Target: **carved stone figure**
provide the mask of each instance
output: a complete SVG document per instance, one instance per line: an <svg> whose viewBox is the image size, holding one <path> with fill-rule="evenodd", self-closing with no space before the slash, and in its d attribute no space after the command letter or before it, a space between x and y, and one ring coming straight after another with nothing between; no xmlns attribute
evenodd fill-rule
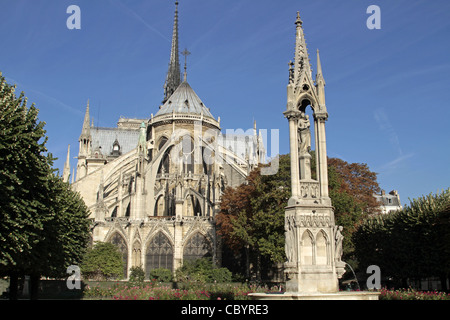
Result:
<svg viewBox="0 0 450 320"><path fill-rule="evenodd" d="M302 113L298 121L298 131L299 151L299 155L301 155L309 152L311 148L311 140L310 125L309 116L302 112Z"/></svg>
<svg viewBox="0 0 450 320"><path fill-rule="evenodd" d="M295 262L296 260L296 245L295 228L295 224L294 217L286 217L285 228L286 239L285 244L285 250L288 262Z"/></svg>
<svg viewBox="0 0 450 320"><path fill-rule="evenodd" d="M341 258L343 253L343 249L342 245L344 236L343 236L341 232L343 229L343 227L341 226L336 226L334 227L335 241L335 260L337 261L341 261Z"/></svg>

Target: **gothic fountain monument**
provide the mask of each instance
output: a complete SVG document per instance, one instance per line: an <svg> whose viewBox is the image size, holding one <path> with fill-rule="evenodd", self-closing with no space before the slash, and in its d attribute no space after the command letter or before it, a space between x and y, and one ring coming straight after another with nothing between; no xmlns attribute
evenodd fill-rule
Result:
<svg viewBox="0 0 450 320"><path fill-rule="evenodd" d="M299 13L297 11L295 61L290 63L289 74L289 83L287 87L287 110L283 113L288 120L290 141L291 181L292 195L285 210L285 234L286 244L285 249L287 260L284 265L284 270L286 278L286 292L282 294L269 294L259 293L251 294L253 299L294 300L378 300L378 292L340 292L338 280L345 272L345 262L341 261L342 251L342 227L335 224L334 211L328 191L327 155L326 146L325 123L328 117L325 101L325 83L322 73L319 51L317 51L317 74L314 82L306 46L302 24ZM311 176L311 119L313 123L316 165L315 180ZM311 107L312 119L307 115L307 107Z"/></svg>

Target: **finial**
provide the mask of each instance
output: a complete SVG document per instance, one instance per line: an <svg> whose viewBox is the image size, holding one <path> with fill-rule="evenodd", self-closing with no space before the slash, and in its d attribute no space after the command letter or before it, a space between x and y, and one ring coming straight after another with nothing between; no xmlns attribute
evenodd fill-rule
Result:
<svg viewBox="0 0 450 320"><path fill-rule="evenodd" d="M191 54L191 52L190 52L185 48L183 52L180 53L185 57L184 72L184 81L187 81L187 56Z"/></svg>
<svg viewBox="0 0 450 320"><path fill-rule="evenodd" d="M297 11L297 18L295 23L298 27L300 24L300 26L302 25L302 21L300 17L299 11Z"/></svg>
<svg viewBox="0 0 450 320"><path fill-rule="evenodd" d="M318 74L320 74L321 76L322 72L322 68L320 59L319 50L318 48L317 50L317 67L318 71L317 69Z"/></svg>

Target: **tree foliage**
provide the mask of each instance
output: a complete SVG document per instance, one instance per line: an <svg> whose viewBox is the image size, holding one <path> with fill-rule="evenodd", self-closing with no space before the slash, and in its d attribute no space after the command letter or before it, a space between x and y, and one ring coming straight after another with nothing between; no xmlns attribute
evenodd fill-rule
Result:
<svg viewBox="0 0 450 320"><path fill-rule="evenodd" d="M173 278L173 276L172 271L166 268L158 268L150 270L149 276L150 280L151 280L155 279L156 281L163 282L172 282Z"/></svg>
<svg viewBox="0 0 450 320"><path fill-rule="evenodd" d="M344 261L354 260L354 245L352 239L352 235L363 221L371 214L379 214L379 204L374 196L380 189L377 180L377 175L369 169L368 165L363 163L349 163L337 158L328 158L328 165L329 194L334 208L336 224L343 226L343 234L344 238L343 245L344 252L343 257Z"/></svg>
<svg viewBox="0 0 450 320"><path fill-rule="evenodd" d="M145 276L145 272L141 266L134 266L130 268L130 274L128 282L132 286L142 287L144 284Z"/></svg>
<svg viewBox="0 0 450 320"><path fill-rule="evenodd" d="M259 167L249 174L245 183L235 188L227 188L222 198L221 209L216 218L219 233L228 247L236 254L244 252L248 259L247 270L250 264L256 267L256 272L261 271L266 266L285 261L284 242L284 214L288 199L291 195L290 159L289 155L281 155L279 159L279 171L274 175L261 175ZM352 256L353 246L351 235L367 214L377 212L378 205L372 195L379 190L375 172L371 172L366 164L348 163L341 159L329 159L328 166L329 193L334 209L336 224L344 226L344 258ZM312 177L315 179L316 164L315 159L315 154L313 151L311 162Z"/></svg>
<svg viewBox="0 0 450 320"><path fill-rule="evenodd" d="M409 205L399 211L385 215L374 216L363 223L353 235L357 257L361 265L366 266L374 264L379 266L385 276L397 279L399 283L407 278L440 277L444 279L450 274L450 188L437 194L431 194L411 200Z"/></svg>
<svg viewBox="0 0 450 320"><path fill-rule="evenodd" d="M37 258L33 249L45 236L43 231L46 223L52 218L46 207L47 194L50 187L48 180L51 175L49 169L51 158L44 155L47 150L45 146L47 139L44 128L44 123L38 121L38 111L34 105L27 109L27 100L22 92L17 99L15 92L15 86L9 86L0 73L0 241L1 245L0 256L0 263L5 269L34 262Z"/></svg>
<svg viewBox="0 0 450 320"><path fill-rule="evenodd" d="M47 208L50 212L52 219L45 224L45 238L36 246L35 250L39 252L39 263L33 266L34 269L40 268L39 274L57 278L66 276L67 266L80 264L87 249L90 237L90 228L89 211L79 193L72 191L69 184L65 182L58 176L52 175L50 179L51 187L47 196Z"/></svg>
<svg viewBox="0 0 450 320"><path fill-rule="evenodd" d="M9 275L15 279L20 275L29 275L36 280L41 276L58 277L65 275L68 266L79 262L88 243L89 231L88 209L79 195L71 190L69 185L63 181L52 168L54 159L51 154L47 154L46 144L47 140L44 129L45 123L38 120L38 110L33 104L28 108L26 99L23 92L17 98L15 94L15 86L8 85L0 72L0 274Z"/></svg>
<svg viewBox="0 0 450 320"><path fill-rule="evenodd" d="M178 281L183 282L191 282L208 283L219 282L217 283L226 282L231 282L232 278L232 273L226 268L219 268L214 265L211 258L204 257L200 259L192 260L188 260L183 262L183 266L176 270L176 277Z"/></svg>
<svg viewBox="0 0 450 320"><path fill-rule="evenodd" d="M285 257L284 248L284 208L290 195L289 157L284 155L279 158L279 171L274 175L260 175L260 168L253 170L247 178L245 183L235 188L227 188L222 198L221 210L216 219L218 227L218 232L223 238L225 243L234 253L245 252L247 260L245 275L249 276L250 263L255 266L255 271L258 275L266 265L284 261Z"/></svg>
<svg viewBox="0 0 450 320"><path fill-rule="evenodd" d="M111 243L107 242L98 242L91 248L89 248L80 266L83 276L90 279L101 280L116 279L123 276L123 265L122 254L119 250L118 247Z"/></svg>

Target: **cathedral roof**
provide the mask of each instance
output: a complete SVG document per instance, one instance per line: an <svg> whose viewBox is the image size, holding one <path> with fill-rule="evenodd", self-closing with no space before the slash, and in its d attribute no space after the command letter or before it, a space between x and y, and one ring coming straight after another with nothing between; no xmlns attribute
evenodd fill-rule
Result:
<svg viewBox="0 0 450 320"><path fill-rule="evenodd" d="M105 156L110 155L111 151L112 153L114 143L118 143L120 147L122 154L128 153L130 151L134 149L137 145L140 132L138 130L111 128L91 127L92 145L92 151L98 150Z"/></svg>
<svg viewBox="0 0 450 320"><path fill-rule="evenodd" d="M203 103L201 100L187 82L188 81L183 81L175 91L159 110L155 116L157 116L175 113L176 114L194 114L198 115L202 114L206 117L214 118L207 107Z"/></svg>

